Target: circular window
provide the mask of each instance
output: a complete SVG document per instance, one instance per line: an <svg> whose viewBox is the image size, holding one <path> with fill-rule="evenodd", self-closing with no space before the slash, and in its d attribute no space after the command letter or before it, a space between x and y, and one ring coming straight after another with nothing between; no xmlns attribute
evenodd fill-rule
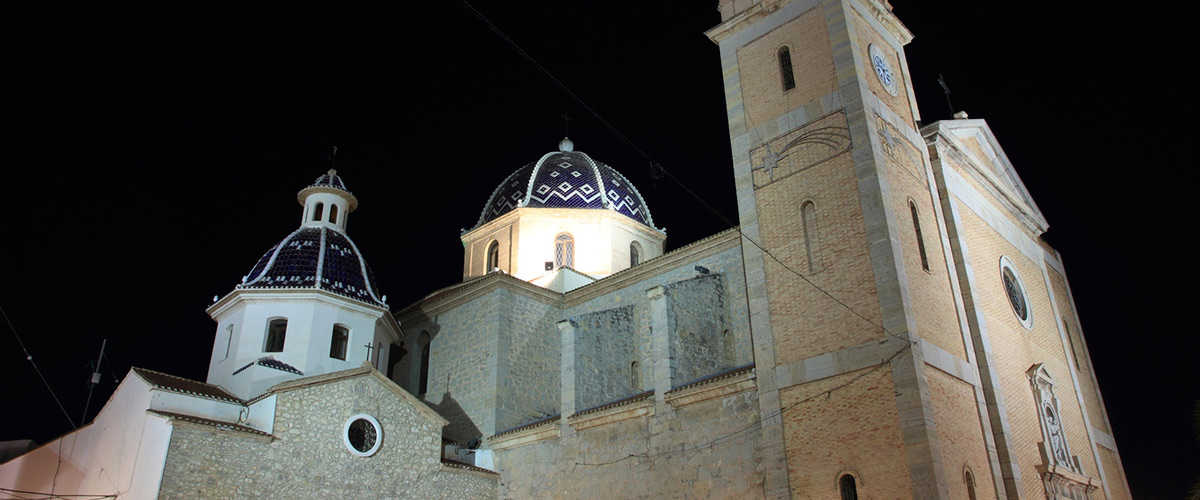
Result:
<svg viewBox="0 0 1200 500"><path fill-rule="evenodd" d="M1032 328L1032 316L1022 284L1010 260L1006 257L1001 257L1001 276L1005 292L1014 313L1025 328Z"/></svg>
<svg viewBox="0 0 1200 500"><path fill-rule="evenodd" d="M345 446L354 454L360 456L370 456L377 452L381 442L382 432L379 422L374 417L364 414L359 414L351 417L346 421L343 431L343 438Z"/></svg>

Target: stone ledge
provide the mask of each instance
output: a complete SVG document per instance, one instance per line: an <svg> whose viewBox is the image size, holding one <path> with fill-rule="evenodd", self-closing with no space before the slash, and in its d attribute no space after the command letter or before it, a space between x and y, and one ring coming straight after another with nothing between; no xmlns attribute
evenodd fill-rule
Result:
<svg viewBox="0 0 1200 500"><path fill-rule="evenodd" d="M442 458L442 470L455 472L466 471L493 480L497 479L500 473L462 462Z"/></svg>
<svg viewBox="0 0 1200 500"><path fill-rule="evenodd" d="M675 407L680 407L757 388L755 366L751 364L733 369L694 381L671 390L665 394L665 401Z"/></svg>
<svg viewBox="0 0 1200 500"><path fill-rule="evenodd" d="M576 430L580 430L639 417L654 415L654 391L650 390L636 395L578 412L567 419L568 423Z"/></svg>
<svg viewBox="0 0 1200 500"><path fill-rule="evenodd" d="M555 415L544 419L503 431L492 436L487 439L487 444L490 449L496 450L514 447L546 439L557 438L560 434L560 426L556 425L561 419L560 415Z"/></svg>

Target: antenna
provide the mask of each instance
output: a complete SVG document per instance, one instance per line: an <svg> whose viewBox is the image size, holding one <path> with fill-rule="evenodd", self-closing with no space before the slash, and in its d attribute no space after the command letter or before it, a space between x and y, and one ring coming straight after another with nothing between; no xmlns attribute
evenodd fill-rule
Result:
<svg viewBox="0 0 1200 500"><path fill-rule="evenodd" d="M939 73L937 80L938 83L942 88L944 92L949 110L952 116L955 112L955 109L952 103L950 95L952 94L942 74Z"/></svg>
<svg viewBox="0 0 1200 500"><path fill-rule="evenodd" d="M86 417L95 386L101 381L100 366L104 356L104 352L107 344L107 339L103 339L101 349L94 367L94 370L90 378L89 383L88 393L80 420L81 424L86 421Z"/></svg>

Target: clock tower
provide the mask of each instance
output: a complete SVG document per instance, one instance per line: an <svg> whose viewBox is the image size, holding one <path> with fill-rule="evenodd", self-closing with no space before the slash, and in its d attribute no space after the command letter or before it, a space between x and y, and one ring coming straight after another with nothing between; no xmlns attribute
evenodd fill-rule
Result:
<svg viewBox="0 0 1200 500"><path fill-rule="evenodd" d="M924 141L916 125L919 118L903 48L913 37L882 0L719 0L722 23L707 32L720 51L748 287L764 437L764 461L781 464L779 474L767 476L766 489L771 496L833 497L848 484L873 497L964 498L962 462L944 463L950 447L969 448L974 457L973 488L1006 497L995 444L978 422L988 422L979 385L949 383L924 361L926 356L947 354L968 363L972 355L956 307L954 262L948 255L940 202ZM958 424L938 420L943 386L965 399L975 426L959 433Z"/></svg>

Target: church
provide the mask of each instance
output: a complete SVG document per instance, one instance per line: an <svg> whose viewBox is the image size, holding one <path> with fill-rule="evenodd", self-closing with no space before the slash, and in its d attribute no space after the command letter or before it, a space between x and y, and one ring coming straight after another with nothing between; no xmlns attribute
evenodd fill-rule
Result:
<svg viewBox="0 0 1200 500"><path fill-rule="evenodd" d="M621 172L567 137L529 154L481 203L480 217L462 232L462 281L409 304L390 304L379 281L346 227L359 202L346 179L331 169L298 191L299 226L270 221L283 237L205 310L216 324L206 381L133 367L93 422L0 465L0 488L114 498L659 498L970 498L1125 499L1130 492L1060 256L1040 238L1049 226L986 122L966 115L922 125L903 50L913 36L882 0L719 0L721 23L705 33L719 48L732 157L727 161L737 198L738 225L666 252L667 234L648 200Z"/></svg>

